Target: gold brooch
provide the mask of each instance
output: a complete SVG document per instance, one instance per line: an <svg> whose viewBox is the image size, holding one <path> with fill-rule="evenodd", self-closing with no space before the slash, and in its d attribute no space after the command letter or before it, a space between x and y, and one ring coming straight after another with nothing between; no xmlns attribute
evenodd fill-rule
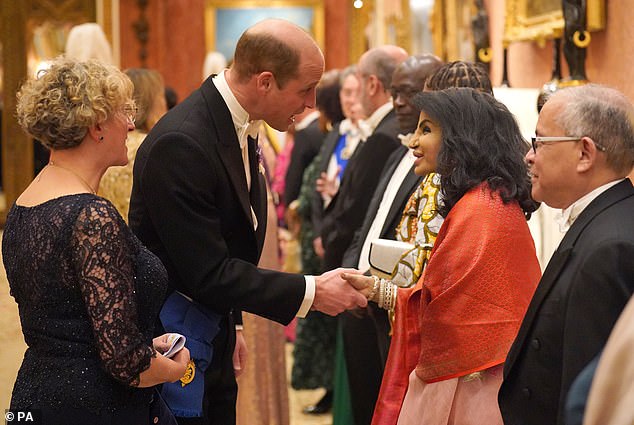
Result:
<svg viewBox="0 0 634 425"><path fill-rule="evenodd" d="M190 360L187 365L186 370L184 374L180 379L181 383L181 386L184 387L188 384L192 382L195 376L195 365L194 361L190 359Z"/></svg>

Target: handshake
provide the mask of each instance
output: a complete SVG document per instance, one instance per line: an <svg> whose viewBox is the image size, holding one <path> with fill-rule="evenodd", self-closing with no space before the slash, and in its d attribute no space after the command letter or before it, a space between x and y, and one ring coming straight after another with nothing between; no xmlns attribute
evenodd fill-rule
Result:
<svg viewBox="0 0 634 425"><path fill-rule="evenodd" d="M342 313L343 311L353 309L359 307L363 308L367 306L368 299L371 298L374 281L372 277L362 275L359 270L353 269L338 268L327 272L319 276L315 276L315 294L312 309L333 316Z"/></svg>

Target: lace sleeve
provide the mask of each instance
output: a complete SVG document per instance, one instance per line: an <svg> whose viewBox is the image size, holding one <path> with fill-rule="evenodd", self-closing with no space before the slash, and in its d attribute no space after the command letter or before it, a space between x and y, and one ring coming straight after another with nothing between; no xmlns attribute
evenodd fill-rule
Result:
<svg viewBox="0 0 634 425"><path fill-rule="evenodd" d="M137 325L137 308L135 300L134 273L134 245L129 231L114 207L106 200L97 200L87 205L78 216L74 227L71 245L73 249L73 259L81 291L93 329L99 354L106 371L116 379L129 385L136 386L139 381L139 374L150 366L151 357L155 355L154 350L145 343L144 337Z"/></svg>

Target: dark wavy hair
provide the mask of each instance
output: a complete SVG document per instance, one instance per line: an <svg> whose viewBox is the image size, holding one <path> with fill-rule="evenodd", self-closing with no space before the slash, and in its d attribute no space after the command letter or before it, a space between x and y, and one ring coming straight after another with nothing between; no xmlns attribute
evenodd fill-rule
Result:
<svg viewBox="0 0 634 425"><path fill-rule="evenodd" d="M334 123L342 121L345 117L343 113L339 96L339 92L341 88L339 75L342 73L338 70L330 70L325 73L316 88L316 106L325 116L329 122Z"/></svg>
<svg viewBox="0 0 634 425"><path fill-rule="evenodd" d="M488 94L469 88L452 88L440 91L418 93L412 102L441 127L441 145L437 158L436 172L440 173L443 202L438 211L444 218L466 192L486 181L492 190L497 191L505 203L517 200L527 219L538 206L530 197L531 188L524 156L528 147L513 116L504 105Z"/></svg>

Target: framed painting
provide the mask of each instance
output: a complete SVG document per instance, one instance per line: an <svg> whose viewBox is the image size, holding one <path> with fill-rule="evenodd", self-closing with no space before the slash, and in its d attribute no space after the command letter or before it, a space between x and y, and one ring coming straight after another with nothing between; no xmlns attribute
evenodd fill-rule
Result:
<svg viewBox="0 0 634 425"><path fill-rule="evenodd" d="M454 0L435 0L430 18L429 24L431 31L434 49L434 53L442 59L446 61L464 60L471 61L475 60L475 55L471 25L472 18L475 13L475 5L472 1Z"/></svg>
<svg viewBox="0 0 634 425"><path fill-rule="evenodd" d="M506 0L506 17L503 41L505 45L518 41L535 41L542 43L549 39L563 36L564 24L562 0ZM588 31L596 31L605 28L605 0L586 0L586 23Z"/></svg>
<svg viewBox="0 0 634 425"><path fill-rule="evenodd" d="M219 51L229 60L233 57L235 46L240 36L247 28L260 21L267 18L280 18L293 22L308 31L323 50L324 44L324 13L323 0L207 0L205 10L205 23L206 47L207 51Z"/></svg>

